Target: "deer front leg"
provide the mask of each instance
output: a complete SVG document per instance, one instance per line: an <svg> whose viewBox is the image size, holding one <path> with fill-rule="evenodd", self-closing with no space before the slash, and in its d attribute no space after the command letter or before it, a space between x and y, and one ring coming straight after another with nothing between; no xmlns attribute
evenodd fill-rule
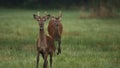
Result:
<svg viewBox="0 0 120 68"><path fill-rule="evenodd" d="M52 68L52 54L50 54L50 68Z"/></svg>
<svg viewBox="0 0 120 68"><path fill-rule="evenodd" d="M39 64L38 66L39 62L39 55L40 55L38 51L37 56L37 64L36 68L38 68Z"/></svg>
<svg viewBox="0 0 120 68"><path fill-rule="evenodd" d="M61 40L62 39L58 40L58 51L57 55L59 55L61 52Z"/></svg>
<svg viewBox="0 0 120 68"><path fill-rule="evenodd" d="M48 54L46 52L44 55L44 61L43 68L47 68L47 64L48 64L47 58Z"/></svg>

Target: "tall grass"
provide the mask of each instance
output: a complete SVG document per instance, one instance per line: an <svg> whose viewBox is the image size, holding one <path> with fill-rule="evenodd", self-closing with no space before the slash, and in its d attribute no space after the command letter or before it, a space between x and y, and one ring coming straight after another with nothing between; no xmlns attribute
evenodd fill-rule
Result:
<svg viewBox="0 0 120 68"><path fill-rule="evenodd" d="M79 19L79 11L75 10L63 10L62 24L63 24L64 29L62 37L62 54L58 55L60 56L55 55L53 58L53 68L100 68L120 68L120 23L120 19ZM38 11L34 10L30 10L12 9L0 9L0 68L35 68L36 66L36 49L35 42L38 35L38 24L33 18L32 14L36 13ZM58 10L48 10L49 13L56 15L58 15ZM41 68L42 66L43 60L40 56L40 60L39 67ZM45 25L46 34L47 34L47 30L48 20L47 23ZM45 10L41 10L40 12L42 16L44 11Z"/></svg>

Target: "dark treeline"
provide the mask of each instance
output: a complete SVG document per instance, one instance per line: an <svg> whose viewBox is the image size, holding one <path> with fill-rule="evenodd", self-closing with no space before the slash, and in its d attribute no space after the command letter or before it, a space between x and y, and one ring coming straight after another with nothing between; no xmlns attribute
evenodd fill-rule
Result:
<svg viewBox="0 0 120 68"><path fill-rule="evenodd" d="M0 0L0 7L19 7L34 8L41 8L39 7L44 8L81 8L79 7L83 6L87 8L98 8L101 4L101 2L103 6L104 5L109 7L113 7L120 8L120 3L119 5L120 1L120 0Z"/></svg>

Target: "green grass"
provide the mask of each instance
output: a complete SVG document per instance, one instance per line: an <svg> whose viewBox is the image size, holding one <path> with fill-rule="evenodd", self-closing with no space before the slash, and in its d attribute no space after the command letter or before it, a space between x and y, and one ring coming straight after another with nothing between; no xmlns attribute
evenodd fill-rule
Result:
<svg viewBox="0 0 120 68"><path fill-rule="evenodd" d="M120 68L120 19L116 18L112 19L79 19L79 13L81 11L75 10L63 10L63 14L62 21L64 29L64 31L62 37L62 54L58 55L60 56L55 55L53 58L53 68ZM36 10L31 10L11 9L0 9L0 68L35 68L36 66L36 49L35 42L38 35L38 23L34 20L32 15L38 11ZM48 10L49 13L56 15L58 14L58 10ZM44 59L40 59L39 67L42 68L43 60ZM44 10L43 10L39 12L43 15ZM45 28L47 30L47 27L48 23L46 23ZM46 32L47 35L47 31Z"/></svg>

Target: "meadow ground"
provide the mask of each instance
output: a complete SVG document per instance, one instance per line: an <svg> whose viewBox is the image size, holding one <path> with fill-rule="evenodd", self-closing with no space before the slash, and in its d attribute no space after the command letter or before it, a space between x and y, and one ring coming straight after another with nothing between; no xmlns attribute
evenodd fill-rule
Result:
<svg viewBox="0 0 120 68"><path fill-rule="evenodd" d="M120 20L119 18L99 19L79 19L80 10L63 10L63 14L62 21L64 29L64 31L62 37L62 54L58 55L60 56L55 55L53 58L53 68L120 68ZM31 10L11 9L0 9L0 68L35 68L36 66L36 47L35 42L38 35L38 23L34 20L32 15L38 11L36 10ZM56 15L58 14L58 10L48 10L49 13ZM40 59L39 67L42 68L43 60L44 59ZM45 25L45 29L47 34L47 30L48 20L46 24ZM43 15L44 10L43 10L39 12Z"/></svg>

